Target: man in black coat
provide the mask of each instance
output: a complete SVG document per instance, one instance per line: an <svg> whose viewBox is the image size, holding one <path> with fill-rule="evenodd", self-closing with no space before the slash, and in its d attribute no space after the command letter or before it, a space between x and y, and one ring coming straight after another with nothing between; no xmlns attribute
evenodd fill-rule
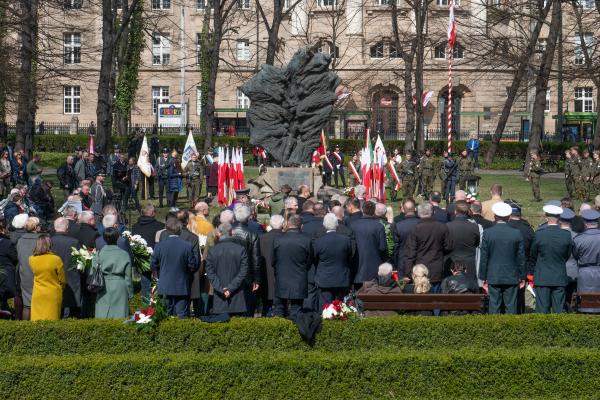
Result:
<svg viewBox="0 0 600 400"><path fill-rule="evenodd" d="M247 306L246 302L248 298L247 293L248 289L246 280L246 276L248 272L248 259L245 248L231 237L231 225L227 224L223 224L218 227L218 234L219 238L216 244L208 252L206 263L206 272L209 280L214 290L212 314L220 314L224 313L233 314L246 314L247 310Z"/></svg>
<svg viewBox="0 0 600 400"><path fill-rule="evenodd" d="M74 160L73 156L69 155L66 160L66 163L59 167L57 171L57 175L59 180L61 191L62 189L65 201L75 188L78 182L77 177L74 170Z"/></svg>
<svg viewBox="0 0 600 400"><path fill-rule="evenodd" d="M494 223L486 219L482 215L482 203L479 201L475 201L471 204L470 211L472 219L485 230L493 226Z"/></svg>
<svg viewBox="0 0 600 400"><path fill-rule="evenodd" d="M385 231L384 227L375 215L376 204L368 200L363 207L363 217L359 219L351 220L349 227L353 230L355 237L358 256L358 266L356 275L353 282L357 290L366 281L374 280L377 277L378 269L385 259L387 255L387 245ZM350 201L355 201L355 198Z"/></svg>
<svg viewBox="0 0 600 400"><path fill-rule="evenodd" d="M465 273L471 278L476 281L477 277L476 262L476 256L480 241L480 234L478 225L468 218L469 206L464 200L457 200L454 206L454 219L446 224L448 229L453 246L452 252L449 255L449 259L453 262L459 262L466 267Z"/></svg>
<svg viewBox="0 0 600 400"><path fill-rule="evenodd" d="M147 243L149 247L154 248L156 243L155 241L157 232L164 229L164 223L157 221L155 217L156 216L155 207L149 203L142 207L142 215L139 217L138 222L133 225L132 230L132 235L140 235ZM151 282L151 273L144 273L141 277L141 294L143 298L149 298L149 294ZM195 254L198 260L200 260L199 248L198 243L198 239L196 235L196 242L189 241L197 252Z"/></svg>
<svg viewBox="0 0 600 400"><path fill-rule="evenodd" d="M52 251L61 258L65 272L66 285L63 290L62 309L63 318L73 317L77 318L80 317L82 301L81 282L81 272L76 269L72 262L71 249L74 248L79 249L80 245L78 240L72 237L68 236L69 221L65 218L61 217L54 220L54 228L55 234L51 237L52 247Z"/></svg>
<svg viewBox="0 0 600 400"><path fill-rule="evenodd" d="M316 267L314 280L319 293L318 310L322 310L325 305L330 303L334 300L342 300L348 291L350 283L350 269L353 256L353 248L351 240L348 236L336 232L339 223L334 213L326 214L323 220L323 225L327 232L322 236L313 240L313 262Z"/></svg>
<svg viewBox="0 0 600 400"><path fill-rule="evenodd" d="M438 205L442 202L442 197L440 193L434 190L429 197L429 201L433 208L432 218L438 222L445 223L449 221L449 216L447 211L443 209Z"/></svg>
<svg viewBox="0 0 600 400"><path fill-rule="evenodd" d="M314 209L315 203L311 200L304 199L301 210L302 224L305 225L312 221L314 218ZM300 208L300 203L299 206Z"/></svg>
<svg viewBox="0 0 600 400"><path fill-rule="evenodd" d="M403 199L402 210L403 219L395 220L392 231L394 240L393 261L394 267L397 269L403 270L405 263L405 245L408 237L413 228L419 221L419 220L416 214L415 203L412 198Z"/></svg>
<svg viewBox="0 0 600 400"><path fill-rule="evenodd" d="M80 229L80 225L77 221L77 211L75 207L71 206L67 206L63 213L64 217L68 220L68 230L67 232L68 236L72 237L78 240L78 236Z"/></svg>
<svg viewBox="0 0 600 400"><path fill-rule="evenodd" d="M293 321L302 307L303 301L308 296L308 271L312 263L312 252L311 239L300 232L301 218L293 214L288 220L288 227L286 232L274 240L272 254L276 280L273 310L274 316L287 317L289 308L289 316Z"/></svg>
<svg viewBox="0 0 600 400"><path fill-rule="evenodd" d="M534 230L528 222L521 217L521 207L515 200L508 200L505 202L512 207L512 213L507 224L521 232L523 239L524 249L526 260L526 270L528 274L533 273L533 269L535 262L535 258L532 258L530 250L534 237Z"/></svg>
<svg viewBox="0 0 600 400"><path fill-rule="evenodd" d="M263 303L262 316L272 316L272 310L275 288L275 274L273 266L273 260L272 255L273 243L275 239L283 235L283 231L284 217L278 214L273 214L270 219L270 224L271 230L260 236L259 239L261 258L262 277L261 281L262 283L261 298Z"/></svg>
<svg viewBox="0 0 600 400"><path fill-rule="evenodd" d="M316 203L316 204L309 200L304 203L305 207L311 203L312 214L309 220L305 223L305 217L302 217L302 225L301 232L312 239L322 234L323 224L323 218L326 213L323 203ZM311 264L308 274L308 295L304 302L304 308L308 310L318 310L318 290L315 281L315 270L316 264Z"/></svg>
<svg viewBox="0 0 600 400"><path fill-rule="evenodd" d="M315 236L318 232L322 230L323 224L323 219L326 213L323 203L317 203L313 205L313 212L312 217L306 222L304 216L302 218L302 232L310 236L311 237ZM311 200L307 200L304 205L310 201Z"/></svg>
<svg viewBox="0 0 600 400"><path fill-rule="evenodd" d="M363 217L363 213L361 211L361 207L360 200L356 198L352 198L347 201L346 205L346 209L347 215L345 222L347 226L351 226L352 222L359 220Z"/></svg>
<svg viewBox="0 0 600 400"><path fill-rule="evenodd" d="M405 261L404 275L409 278L412 276L412 268L417 264L424 264L429 270L429 279L432 285L431 293L439 293L440 289L440 284L444 276L444 257L452 251L453 246L448 229L446 225L433 219L433 206L429 203L424 203L418 206L418 214L421 220L415 226L409 235L405 247Z"/></svg>
<svg viewBox="0 0 600 400"><path fill-rule="evenodd" d="M248 299L248 316L253 317L254 311L256 304L256 294L260 288L261 280L261 256L258 235L251 230L248 226L249 219L252 214L252 210L246 205L240 203L234 207L235 222L232 225L232 237L236 238L239 242L246 250L249 262L249 271L246 279L251 292Z"/></svg>
<svg viewBox="0 0 600 400"><path fill-rule="evenodd" d="M93 211L83 211L80 215L79 219L80 221L80 227L76 237L82 245L89 249L94 249L96 246L96 238L100 236L96 228L96 223Z"/></svg>
<svg viewBox="0 0 600 400"><path fill-rule="evenodd" d="M199 268L199 264L195 256L191 245L180 237L182 226L181 222L177 218L169 217L166 223L166 229L168 232L168 237L158 243L155 248L151 261L151 267L153 272L159 279L157 294L161 296L166 296L167 305L167 314L170 316L176 316L181 319L188 317L191 291L191 286L193 275Z"/></svg>

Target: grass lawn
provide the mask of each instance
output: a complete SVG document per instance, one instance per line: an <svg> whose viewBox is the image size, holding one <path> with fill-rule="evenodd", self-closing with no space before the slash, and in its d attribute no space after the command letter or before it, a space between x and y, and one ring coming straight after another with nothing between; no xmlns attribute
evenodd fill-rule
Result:
<svg viewBox="0 0 600 400"><path fill-rule="evenodd" d="M551 200L558 200L566 195L566 190L563 179L549 178L542 178L541 190L544 201L540 203L534 202L530 185L521 175L486 174L482 174L480 184L480 200L484 201L489 198L489 189L495 182L503 185L505 199L514 199L523 205L523 215L534 227L543 221L543 213L541 209L545 202ZM62 192L58 189L58 185L56 175L46 175L45 179L53 182L55 189L53 192L55 197L57 207L61 206L63 197ZM255 177L257 173L257 169L253 167L246 167L246 178L249 179ZM179 207L183 208L188 206L184 191L178 203ZM158 209L158 219L163 220L168 208ZM400 202L391 203L395 213L397 213L400 207ZM216 215L219 211L219 207L211 207L211 216ZM440 190L441 181L437 179L434 186L435 190ZM137 212L132 212L132 219L134 223L137 219ZM260 215L261 222L265 222L268 216ZM111 188L110 179L107 179L106 186ZM153 204L158 205L158 200L150 200ZM204 184L202 196L205 196L206 188ZM158 191L158 186L156 183L155 188L156 195ZM146 202L141 199L141 203Z"/></svg>

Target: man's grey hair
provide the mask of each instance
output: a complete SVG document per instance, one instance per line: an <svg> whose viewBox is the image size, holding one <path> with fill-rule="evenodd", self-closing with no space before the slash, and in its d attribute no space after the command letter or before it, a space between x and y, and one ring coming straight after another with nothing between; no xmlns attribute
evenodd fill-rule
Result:
<svg viewBox="0 0 600 400"><path fill-rule="evenodd" d="M108 214L104 216L102 220L102 224L104 228L110 228L114 227L117 223L118 221L117 216L116 216L112 214Z"/></svg>
<svg viewBox="0 0 600 400"><path fill-rule="evenodd" d="M142 209L142 215L146 216L151 217L155 216L155 209L154 205L148 203L144 205Z"/></svg>
<svg viewBox="0 0 600 400"><path fill-rule="evenodd" d="M69 222L66 218L62 217L58 217L54 222L54 230L57 232L64 233L68 231Z"/></svg>
<svg viewBox="0 0 600 400"><path fill-rule="evenodd" d="M169 217L166 222L165 226L167 231L168 231L174 234L179 235L182 229L182 223L175 217Z"/></svg>
<svg viewBox="0 0 600 400"><path fill-rule="evenodd" d="M229 224L222 224L218 226L217 230L220 237L230 237L232 232L232 226Z"/></svg>
<svg viewBox="0 0 600 400"><path fill-rule="evenodd" d="M118 212L115 206L111 205L106 205L102 210L102 215L118 215Z"/></svg>
<svg viewBox="0 0 600 400"><path fill-rule="evenodd" d="M66 206L63 212L63 215L66 217L76 218L78 213L77 214L77 209L73 206L70 205Z"/></svg>
<svg viewBox="0 0 600 400"><path fill-rule="evenodd" d="M378 269L378 276L383 277L388 277L392 275L393 269L392 265L389 263L384 263L380 265Z"/></svg>
<svg viewBox="0 0 600 400"><path fill-rule="evenodd" d="M88 210L81 212L79 219L81 223L85 223L88 224L92 221L94 217L94 213L91 211L86 211Z"/></svg>
<svg viewBox="0 0 600 400"><path fill-rule="evenodd" d="M282 229L284 222L285 222L284 217L279 214L274 214L276 215L271 216L270 221L270 225L272 229Z"/></svg>
<svg viewBox="0 0 600 400"><path fill-rule="evenodd" d="M387 212L387 208L385 204L381 203L377 203L376 205L375 214L376 216L381 218L385 217Z"/></svg>
<svg viewBox="0 0 600 400"><path fill-rule="evenodd" d="M298 203L297 198L292 196L289 196L285 199L284 204L285 209L293 207L292 206L292 205L296 205L297 207Z"/></svg>
<svg viewBox="0 0 600 400"><path fill-rule="evenodd" d="M241 204L238 203L234 208L234 212L235 220L238 222L242 223L246 223L251 215L252 214L251 210L248 206Z"/></svg>
<svg viewBox="0 0 600 400"><path fill-rule="evenodd" d="M366 188L364 185L360 184L356 186L354 191L355 195L358 198L363 198L366 192Z"/></svg>
<svg viewBox="0 0 600 400"><path fill-rule="evenodd" d="M234 220L234 214L231 210L227 209L221 212L219 220L221 224L232 224Z"/></svg>
<svg viewBox="0 0 600 400"><path fill-rule="evenodd" d="M339 222L337 216L333 213L329 213L324 216L323 220L323 224L324 228L328 231L336 230L338 226Z"/></svg>
<svg viewBox="0 0 600 400"><path fill-rule="evenodd" d="M429 203L425 203L418 205L417 209L418 215L421 218L427 218L432 216L433 212L433 206Z"/></svg>
<svg viewBox="0 0 600 400"><path fill-rule="evenodd" d="M25 213L22 213L15 216L12 221L12 226L16 229L23 229L29 218L29 215Z"/></svg>
<svg viewBox="0 0 600 400"><path fill-rule="evenodd" d="M344 217L344 210L342 206L336 206L331 209L332 213L335 214L338 219L342 220Z"/></svg>

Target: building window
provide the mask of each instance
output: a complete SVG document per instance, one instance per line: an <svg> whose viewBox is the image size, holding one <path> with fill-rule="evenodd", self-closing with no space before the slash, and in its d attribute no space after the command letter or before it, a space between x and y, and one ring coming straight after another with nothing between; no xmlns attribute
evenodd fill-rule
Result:
<svg viewBox="0 0 600 400"><path fill-rule="evenodd" d="M389 49L389 57L392 58L401 58L402 56L402 54L400 50L394 44L390 44Z"/></svg>
<svg viewBox="0 0 600 400"><path fill-rule="evenodd" d="M167 10L171 8L171 0L152 0L152 10Z"/></svg>
<svg viewBox="0 0 600 400"><path fill-rule="evenodd" d="M375 59L379 59L384 57L384 43L382 42L378 42L370 47L370 57Z"/></svg>
<svg viewBox="0 0 600 400"><path fill-rule="evenodd" d="M593 112L593 87L575 87L575 112Z"/></svg>
<svg viewBox="0 0 600 400"><path fill-rule="evenodd" d="M207 6L207 0L197 0L197 9L202 10L204 10Z"/></svg>
<svg viewBox="0 0 600 400"><path fill-rule="evenodd" d="M153 44L152 53L153 59L152 61L153 65L168 65L170 62L170 48L171 46L168 34L157 32L153 33Z"/></svg>
<svg viewBox="0 0 600 400"><path fill-rule="evenodd" d="M434 48L434 58L437 59L445 59L446 57L446 49L447 43L442 43L444 44L440 44ZM462 59L464 56L464 51L463 47L459 44L455 43L453 54L454 59Z"/></svg>
<svg viewBox="0 0 600 400"><path fill-rule="evenodd" d="M81 33L64 33L64 64L79 64L81 61Z"/></svg>
<svg viewBox="0 0 600 400"><path fill-rule="evenodd" d="M64 86L64 114L80 114L81 100L80 86Z"/></svg>
<svg viewBox="0 0 600 400"><path fill-rule="evenodd" d="M153 114L156 115L158 111L158 104L165 103L169 102L169 86L152 86L152 100Z"/></svg>
<svg viewBox="0 0 600 400"><path fill-rule="evenodd" d="M579 7L585 9L593 9L595 6L595 0L578 0L577 2Z"/></svg>
<svg viewBox="0 0 600 400"><path fill-rule="evenodd" d="M539 38L537 42L536 49L536 51L540 53L544 53L546 50L547 42L547 38Z"/></svg>
<svg viewBox="0 0 600 400"><path fill-rule="evenodd" d="M396 5L399 5L399 0L376 0L375 3L378 6L390 6L396 3Z"/></svg>
<svg viewBox="0 0 600 400"><path fill-rule="evenodd" d="M316 52L321 53L327 54L328 55L332 58L339 58L339 48L338 46L334 46L331 42L326 41L321 41L316 49Z"/></svg>
<svg viewBox="0 0 600 400"><path fill-rule="evenodd" d="M250 0L238 0L238 4L239 8L246 10L249 10L250 8Z"/></svg>
<svg viewBox="0 0 600 400"><path fill-rule="evenodd" d="M550 112L551 98L550 89L547 89L546 94L545 105L544 110L547 114L548 113Z"/></svg>
<svg viewBox="0 0 600 400"><path fill-rule="evenodd" d="M82 7L82 0L65 0L64 3L64 8L67 10L80 10Z"/></svg>
<svg viewBox="0 0 600 400"><path fill-rule="evenodd" d="M238 87L237 92L237 108L240 109L246 109L250 108L250 100Z"/></svg>
<svg viewBox="0 0 600 400"><path fill-rule="evenodd" d="M238 61L246 61L250 60L250 44L248 40L242 39L244 40L238 40L237 43L237 57L236 57Z"/></svg>
<svg viewBox="0 0 600 400"><path fill-rule="evenodd" d="M451 0L436 0L437 7L438 6L449 6L449 4ZM459 6L460 4L460 0L454 0L454 4L455 6Z"/></svg>
<svg viewBox="0 0 600 400"><path fill-rule="evenodd" d="M201 86L196 86L196 93L197 97L196 106L197 115L200 116L202 111L202 91Z"/></svg>
<svg viewBox="0 0 600 400"><path fill-rule="evenodd" d="M582 46L580 33L576 31L575 36L575 56L574 63L577 65L583 65L585 62L585 57ZM582 36L584 40L585 46L589 56L591 59L594 52L594 36L592 32L584 32Z"/></svg>
<svg viewBox="0 0 600 400"><path fill-rule="evenodd" d="M318 6L321 7L332 7L337 6L337 0L318 0Z"/></svg>

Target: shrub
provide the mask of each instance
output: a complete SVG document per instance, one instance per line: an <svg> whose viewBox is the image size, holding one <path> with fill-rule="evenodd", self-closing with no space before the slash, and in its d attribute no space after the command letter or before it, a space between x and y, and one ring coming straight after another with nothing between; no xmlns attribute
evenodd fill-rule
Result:
<svg viewBox="0 0 600 400"><path fill-rule="evenodd" d="M4 357L0 367L0 392L7 398L54 398L69 399L148 398L281 399L430 398L595 398L600 386L600 353L582 349L550 349L530 348L517 351L507 350L490 352L437 350L433 351L402 351L359 353L301 352L279 353L268 352L201 355L188 353L172 354L142 354L47 357ZM247 342L231 343L240 349Z"/></svg>
<svg viewBox="0 0 600 400"><path fill-rule="evenodd" d="M295 327L291 322L281 319L245 319L237 318L226 324L206 324L196 320L182 321L165 320L152 335L138 333L134 327L124 325L121 321L104 321L94 320L84 321L70 320L55 322L0 322L0 355L49 355L106 353L111 354L120 354L132 352L148 352L167 353L186 352L210 353L231 351L233 346L240 352L283 351L311 350L318 351L371 351L407 349L445 349L476 348L486 350L501 348L510 349L526 348L533 345L543 347L600 348L600 319L581 315L523 316L491 316L485 315L441 318L413 317L369 318L352 323L325 321L322 332L318 334L314 346L310 347L302 341Z"/></svg>

